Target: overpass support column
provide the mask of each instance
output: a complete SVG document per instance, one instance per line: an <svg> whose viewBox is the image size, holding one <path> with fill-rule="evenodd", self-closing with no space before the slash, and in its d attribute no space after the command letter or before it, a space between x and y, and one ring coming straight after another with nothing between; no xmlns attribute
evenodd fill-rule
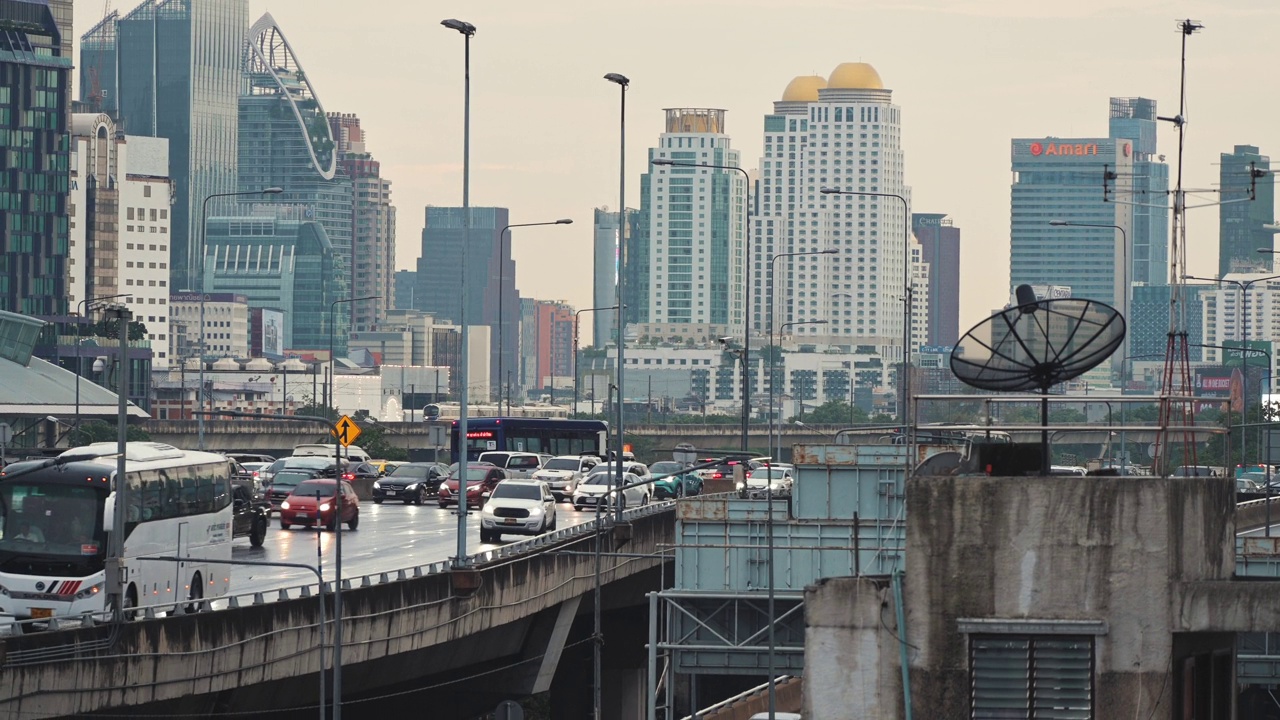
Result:
<svg viewBox="0 0 1280 720"><path fill-rule="evenodd" d="M575 596L559 604L557 609L545 612L532 629L526 642L524 656L530 660L525 666L529 671L513 679L513 690L530 696L549 691L568 636L578 611L582 596Z"/></svg>

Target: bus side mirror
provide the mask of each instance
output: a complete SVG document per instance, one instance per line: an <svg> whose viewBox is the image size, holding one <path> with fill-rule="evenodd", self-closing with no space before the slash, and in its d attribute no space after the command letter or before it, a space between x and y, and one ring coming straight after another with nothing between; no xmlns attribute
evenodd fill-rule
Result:
<svg viewBox="0 0 1280 720"><path fill-rule="evenodd" d="M114 521L114 508L116 496L113 492L106 500L104 506L104 515L103 526L104 532L110 533L113 529Z"/></svg>

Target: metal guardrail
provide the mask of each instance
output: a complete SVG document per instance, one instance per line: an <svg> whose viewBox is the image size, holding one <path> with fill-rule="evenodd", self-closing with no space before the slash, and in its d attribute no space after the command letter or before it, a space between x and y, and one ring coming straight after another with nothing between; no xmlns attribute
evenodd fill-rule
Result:
<svg viewBox="0 0 1280 720"><path fill-rule="evenodd" d="M314 597L319 590L318 584L313 582L266 591L233 594L148 606L135 610L135 617L144 619L214 611ZM480 568L491 564L541 552L569 541L592 535L599 529L612 525L612 515L602 515L599 521L594 520L514 542L468 556L469 566ZM344 578L340 589L347 591L448 572L454 567L451 559ZM110 623L110 611L36 620L0 620L0 636L21 634L38 630L54 631ZM676 501L660 501L622 511L621 520L628 521L673 510ZM41 649L39 657L27 657L23 651L11 651L5 655L3 665L8 666L55 659L46 655L50 649ZM80 644L72 648L68 656L86 652L93 652L95 648ZM335 593L335 582L324 582L324 593Z"/></svg>

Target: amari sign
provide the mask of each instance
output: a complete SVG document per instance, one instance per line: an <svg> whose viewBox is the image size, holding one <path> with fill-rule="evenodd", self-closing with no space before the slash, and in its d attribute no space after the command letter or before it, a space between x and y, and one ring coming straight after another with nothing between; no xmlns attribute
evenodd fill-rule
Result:
<svg viewBox="0 0 1280 720"><path fill-rule="evenodd" d="M1099 147L1094 143L1063 143L1048 141L1044 142L1034 141L1029 146L1030 153L1034 156L1097 156Z"/></svg>

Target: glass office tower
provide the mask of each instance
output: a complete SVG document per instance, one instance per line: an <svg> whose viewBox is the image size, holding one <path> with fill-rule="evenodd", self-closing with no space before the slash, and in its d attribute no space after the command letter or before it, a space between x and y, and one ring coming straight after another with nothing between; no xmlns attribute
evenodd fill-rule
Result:
<svg viewBox="0 0 1280 720"><path fill-rule="evenodd" d="M64 56L57 20L46 2L11 0L0 3L0 208L0 309L31 315L63 315L67 312L69 148L67 90L70 80L71 58Z"/></svg>
<svg viewBox="0 0 1280 720"><path fill-rule="evenodd" d="M170 161L174 192L171 252L171 287L177 290L196 289L201 277L201 209L207 196L237 191L238 98L241 85L241 67L248 22L248 0L149 0L123 16L108 16L81 39L81 99L100 110L117 113L118 125L130 134L163 137L170 140ZM209 203L209 215L224 214L233 204L233 198L219 198Z"/></svg>

